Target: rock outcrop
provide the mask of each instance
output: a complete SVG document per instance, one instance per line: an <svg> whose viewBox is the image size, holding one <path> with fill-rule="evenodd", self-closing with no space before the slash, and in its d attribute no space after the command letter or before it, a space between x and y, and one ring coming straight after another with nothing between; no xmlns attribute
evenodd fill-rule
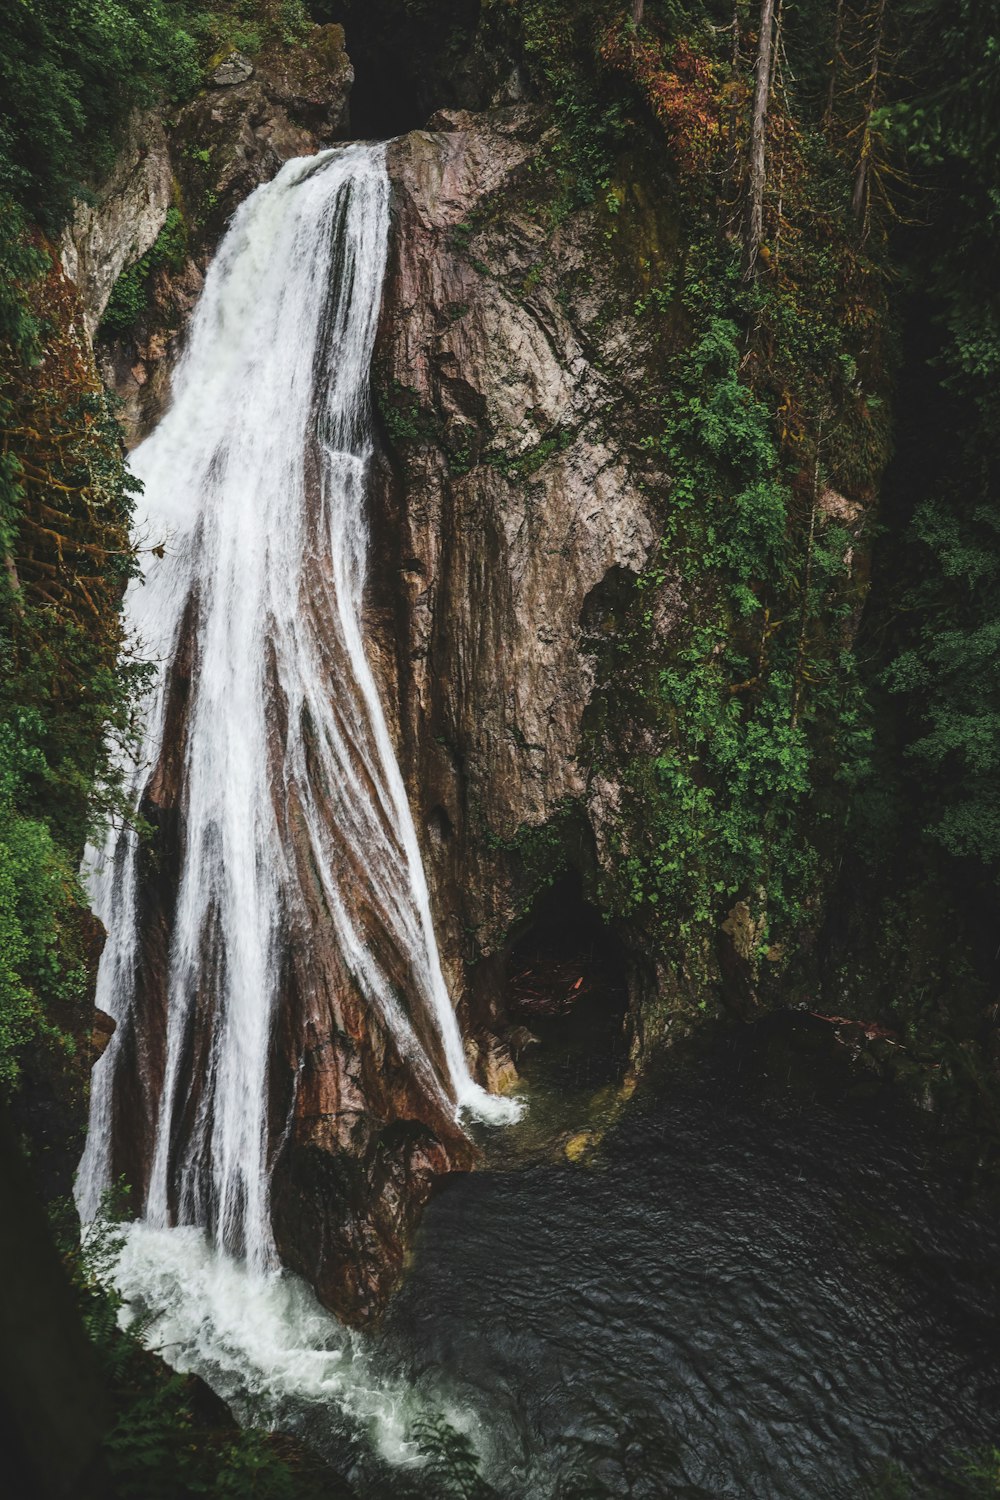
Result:
<svg viewBox="0 0 1000 1500"><path fill-rule="evenodd" d="M173 170L165 127L160 113L152 110L136 114L132 119L111 173L97 188L92 201L78 203L73 220L64 231L60 247L63 270L79 291L88 336L93 339L115 284L122 272L151 249L164 225L173 195Z"/></svg>
<svg viewBox="0 0 1000 1500"><path fill-rule="evenodd" d="M376 359L376 382L391 465L385 466L374 508L379 560L371 606L388 701L399 702L399 744L437 898L438 927L453 993L464 997L465 1023L484 1079L502 1063L494 1033L504 1025L499 990L505 943L526 910L546 852L560 860L570 848L583 874L594 878L611 852L601 833L616 787L595 773L582 746L584 715L597 679L590 604L607 588L642 571L656 537L655 507L641 453L622 413L641 408L651 350L622 342L608 309L637 293L633 246L619 246L600 207L573 213L555 228L536 194L552 190L540 177L550 141L545 113L531 106L507 106L481 114L445 112L389 147L396 227ZM654 262L671 252L655 205L636 210Z"/></svg>

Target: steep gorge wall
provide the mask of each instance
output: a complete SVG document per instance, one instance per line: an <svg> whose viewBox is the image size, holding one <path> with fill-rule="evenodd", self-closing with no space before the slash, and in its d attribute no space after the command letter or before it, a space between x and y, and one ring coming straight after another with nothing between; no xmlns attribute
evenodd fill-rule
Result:
<svg viewBox="0 0 1000 1500"><path fill-rule="evenodd" d="M746 899L721 905L713 936L688 967L681 943L671 955L646 911L636 914L616 897L644 809L622 767L653 764L673 738L671 718L653 704L660 668L690 637L693 614L714 583L687 575L662 544L673 479L657 437L675 355L696 333L677 295L686 252L675 186L662 155L622 156L600 194L575 195L559 165L564 139L546 105L502 102L523 92L515 70L485 111L446 110L389 145L394 228L373 374L383 449L372 494L368 642L393 726L428 871L445 969L479 1077L493 1087L512 1083L504 973L511 942L530 920L535 895L568 866L613 923L629 963L631 1055L638 1063L658 1036L691 1025L713 991L743 1013L754 1013L763 920ZM95 213L78 221L74 248L95 328L133 218L122 204L147 199L125 261L154 242L172 206L185 223L184 257L149 269L146 302L130 326L96 340L106 378L122 397L130 441L147 432L168 398L169 376L208 259L231 209L285 159L345 134L351 69L337 28L324 28L330 66L315 68L307 45L296 60L258 59L252 77L211 87L167 128L150 120ZM347 979L323 959L333 994L326 1031L301 1027L312 967L293 977L272 1067L275 1150L289 1112L289 1074L304 1067L307 1087L294 1095L295 1130L274 1182L283 1255L349 1318L374 1314L396 1282L417 1211L437 1174L472 1161L466 1143L420 1111L375 1031L337 991ZM842 521L854 536L848 584L858 598L864 591L863 504L829 492L818 525ZM150 875L148 893L160 938L169 913L169 891ZM149 819L168 830L173 816L168 777ZM163 953L149 959L156 989Z"/></svg>
<svg viewBox="0 0 1000 1500"><path fill-rule="evenodd" d="M401 751L437 897L438 924L454 996L461 997L484 1077L497 1076L508 1064L490 1033L503 1025L503 966L508 937L524 922L536 890L569 858L592 894L603 862L613 857L602 833L618 789L594 773L583 745L583 719L598 676L588 605L607 583L641 574L657 536L657 493L628 414L640 413L656 352L641 340L625 341L615 312L642 290L642 276L600 207L572 215L554 231L538 205L552 120L537 106L513 105L481 113L443 112L390 147L396 227L376 359L376 388L389 458L374 502L378 558L372 592L389 700L399 702ZM648 278L661 274L673 250L669 217L647 200L634 204ZM663 599L668 616L681 601Z"/></svg>
<svg viewBox="0 0 1000 1500"><path fill-rule="evenodd" d="M547 105L496 103L486 111L446 110L390 146L396 228L374 370L387 459L373 505L378 561L372 584L372 635L379 643L387 700L399 703L401 753L437 896L438 921L451 979L483 1078L509 1077L505 976L512 943L532 920L534 898L560 871L573 871L628 957L630 1054L638 1065L658 1038L683 1032L719 1007L746 1018L815 991L817 946L835 854L827 831L840 815L796 810L799 846L817 840L815 874L793 942L767 944L768 914L761 874L740 889L722 869L704 869L714 909L684 932L685 900L630 890L632 867L680 869L706 863L696 849L658 848L655 821L674 817L658 774L678 754L680 705L671 706L661 683L698 658L697 633L716 633L708 660L726 650L767 667L769 609L752 645L737 612L718 605L721 580L676 524L674 471L663 417L683 399L697 412L719 399L719 430L753 404L736 379L717 397L709 363L693 396L677 389L679 355L716 326L693 321L684 294L690 213L662 154L620 152L599 192L581 192L561 162L567 138ZM830 547L816 639L820 650L850 650L866 592L869 523L876 492L863 462L843 492L800 474L786 525L792 548ZM747 482L721 464L683 504L701 507L721 535ZM754 728L737 695L757 682L752 664L719 693L723 718L703 735L745 734L752 765ZM736 813L767 854L768 798L755 789ZM764 776L781 763L780 720L762 733ZM709 770L698 769L677 797L713 799ZM797 601L783 627L785 656L802 608ZM732 555L756 544L749 526Z"/></svg>

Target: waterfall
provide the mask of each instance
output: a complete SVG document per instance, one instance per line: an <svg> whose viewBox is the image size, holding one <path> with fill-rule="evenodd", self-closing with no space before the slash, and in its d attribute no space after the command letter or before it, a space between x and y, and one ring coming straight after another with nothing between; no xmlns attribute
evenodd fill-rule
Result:
<svg viewBox="0 0 1000 1500"><path fill-rule="evenodd" d="M439 958L415 827L363 639L362 610L368 547L364 492L373 449L368 386L387 250L389 185L381 146L353 145L289 163L240 207L209 271L166 417L131 460L143 488L145 567L126 593L126 617L144 655L156 663L130 793L137 809L166 758L178 765L179 861L169 945L162 1069L144 1217L153 1230L173 1223L200 1226L257 1272L275 1267L268 1184L268 1054L288 922L304 922L303 866L318 883L344 967L411 1067L456 1110L507 1120L517 1107L487 1094L472 1081ZM117 1022L112 1042L94 1070L89 1134L76 1188L81 1215L92 1218L113 1175L112 1134L116 1092L131 1085L121 1058L126 1037L143 1050L134 991L143 942L139 835L125 827L88 858L92 903L109 934L99 970L97 1004ZM196 1085L192 1079L191 1031L196 1018L210 1029ZM402 955L411 990L402 1000L386 953ZM183 717L175 710L181 658L189 685Z"/></svg>

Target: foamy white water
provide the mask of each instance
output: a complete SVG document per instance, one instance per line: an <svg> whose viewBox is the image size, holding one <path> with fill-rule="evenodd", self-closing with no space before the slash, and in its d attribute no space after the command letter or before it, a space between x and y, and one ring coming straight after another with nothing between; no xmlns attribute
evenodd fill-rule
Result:
<svg viewBox="0 0 1000 1500"><path fill-rule="evenodd" d="M126 611L130 628L159 668L146 705L144 739L130 788L137 807L165 748L171 663L182 646L193 656L183 758L181 866L170 946L165 1064L144 1220L155 1231L176 1223L207 1231L219 1250L234 1252L260 1277L276 1270L266 1153L268 1045L281 973L283 915L306 910L293 857L283 836L283 805L293 790L339 950L364 999L387 1025L403 1057L455 1108L495 1120L511 1119L518 1105L486 1094L472 1079L441 969L416 831L361 632L368 543L364 499L372 448L368 379L387 251L389 189L382 147L353 145L289 163L239 209L207 276L168 414L131 460L144 488L139 526L167 547L128 588ZM112 1176L112 1125L124 1040L143 1024L133 1005L140 946L137 837L125 829L90 859L92 905L109 932L98 978L97 1004L117 1021L115 1036L94 1071L89 1134L76 1189L82 1217L93 1218ZM445 1071L438 1073L354 914L350 881L365 881L365 897L414 977L412 1004L431 1018L440 1038ZM195 1091L189 1076L192 1017L211 995L211 1045ZM316 588L324 590L326 634L316 630ZM178 1137L177 1122L186 1106L195 1119ZM349 867L339 852L345 845L359 856Z"/></svg>
<svg viewBox="0 0 1000 1500"><path fill-rule="evenodd" d="M380 1374L362 1338L341 1326L318 1302L306 1284L284 1272L257 1273L211 1244L197 1227L158 1229L139 1222L129 1226L113 1280L126 1301L124 1323L144 1319L144 1342L161 1352L175 1370L200 1374L241 1418L266 1425L295 1424L313 1408L337 1410L368 1435L378 1456L393 1464L419 1461L409 1434L413 1422L433 1409L427 1397L405 1381ZM432 1406L467 1431L469 1416L437 1399Z"/></svg>

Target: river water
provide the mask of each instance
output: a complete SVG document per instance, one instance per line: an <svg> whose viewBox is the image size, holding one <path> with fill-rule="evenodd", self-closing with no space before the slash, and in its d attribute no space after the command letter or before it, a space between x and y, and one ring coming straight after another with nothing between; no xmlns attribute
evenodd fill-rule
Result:
<svg viewBox="0 0 1000 1500"><path fill-rule="evenodd" d="M674 1049L634 1092L623 1086L606 1029L578 1027L569 1046L550 1025L525 1077L526 1112L516 1125L482 1133L483 1169L447 1179L426 1210L407 1277L378 1330L361 1335L345 1329L287 1272L255 1274L192 1228L133 1227L116 1279L132 1311L148 1319L146 1337L177 1369L199 1372L242 1417L296 1432L347 1477L358 1500L443 1500L413 1441L428 1418L441 1418L472 1441L491 1495L504 1500L737 1500L924 1500L996 1494L955 1482L961 1465L1000 1436L1000 1215L996 1183L973 1181L974 1142L949 1138L908 1099L879 1084L822 1023L781 1017L751 1028L720 1029Z"/></svg>
<svg viewBox="0 0 1000 1500"><path fill-rule="evenodd" d="M901 1476L916 1476L918 1494L938 1494L956 1452L980 1449L1000 1436L1000 1234L995 1197L970 1185L968 1173L925 1116L875 1084L822 1023L778 1021L677 1050L627 1104L601 1143L576 1164L547 1157L450 1180L428 1208L408 1279L381 1332L382 1356L419 1383L438 1385L485 1418L489 1479L504 1497L785 1497L789 1500L910 1493ZM537 1091L553 1107L542 1061Z"/></svg>

